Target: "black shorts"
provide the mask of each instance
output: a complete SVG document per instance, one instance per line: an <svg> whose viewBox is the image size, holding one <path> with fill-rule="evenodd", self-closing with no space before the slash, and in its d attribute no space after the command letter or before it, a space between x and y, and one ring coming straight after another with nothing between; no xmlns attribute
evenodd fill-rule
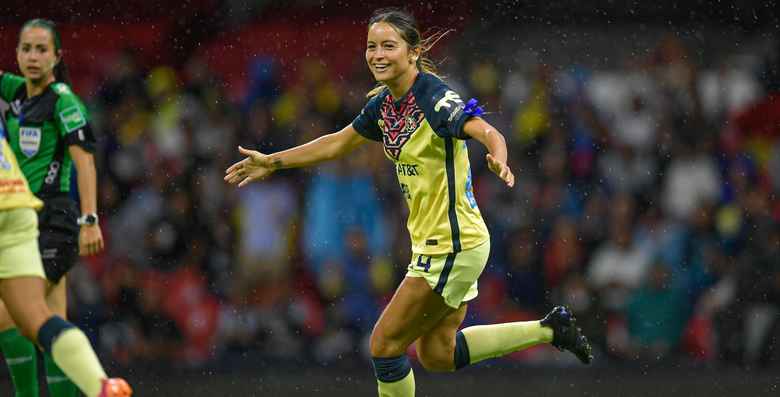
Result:
<svg viewBox="0 0 780 397"><path fill-rule="evenodd" d="M66 195L44 199L44 207L38 214L39 226L39 247L45 273L48 280L56 284L76 263L78 256L78 241L80 228L77 223L79 212L76 202Z"/></svg>

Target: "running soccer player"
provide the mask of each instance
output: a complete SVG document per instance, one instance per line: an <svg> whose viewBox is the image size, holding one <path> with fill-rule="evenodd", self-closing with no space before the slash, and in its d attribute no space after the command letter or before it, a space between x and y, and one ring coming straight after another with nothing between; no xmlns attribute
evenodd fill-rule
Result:
<svg viewBox="0 0 780 397"><path fill-rule="evenodd" d="M395 8L376 11L369 22L365 57L369 68L379 85L369 93L370 101L350 125L338 132L326 135L302 145L269 155L239 147L240 153L248 157L227 168L225 180L240 187L263 179L278 169L307 166L342 156L368 141L382 142L386 155L392 162L409 209L408 227L412 242L412 257L405 277L377 322L370 338L370 349L380 396L413 396L415 390L413 373L405 351L415 340L419 360L425 369L438 372L452 371L483 360L501 356L542 343L549 343L572 352L584 363L592 361L591 346L576 324L573 314L564 307L556 307L541 320L468 327L458 332L467 310L467 302L477 297L477 280L486 265L490 249L489 234L473 195L469 160L465 140L474 138L488 148L487 165L510 189L514 184L514 176L507 164L507 149L503 136L480 116L481 110L473 99L466 103L437 76L432 62L423 56L442 34L422 40L412 16Z"/></svg>
<svg viewBox="0 0 780 397"><path fill-rule="evenodd" d="M67 84L67 73L63 58L60 38L53 22L35 18L22 26L17 47L17 61L23 77L0 71L0 98L9 105L3 114L8 128L8 141L34 194L45 203L39 215L40 236L39 241L46 276L48 280L47 299L51 309L63 319L67 315L65 275L75 263L79 254L91 255L103 250L103 240L96 213L96 174L93 156L94 142L84 105ZM5 310L0 305L0 344L18 396L38 396L38 386L35 348L27 339L21 336ZM50 355L44 354L49 394L54 397L76 397L76 388L57 366ZM81 211L69 194L71 171L75 164L77 172Z"/></svg>
<svg viewBox="0 0 780 397"><path fill-rule="evenodd" d="M119 378L108 379L87 338L83 332L50 310L45 299L46 289L44 270L38 247L38 221L35 211L43 206L42 202L33 195L5 138L3 125L0 119L0 296L12 318L26 338L38 344L45 354L49 355L87 397L129 397L133 392L126 382Z"/></svg>

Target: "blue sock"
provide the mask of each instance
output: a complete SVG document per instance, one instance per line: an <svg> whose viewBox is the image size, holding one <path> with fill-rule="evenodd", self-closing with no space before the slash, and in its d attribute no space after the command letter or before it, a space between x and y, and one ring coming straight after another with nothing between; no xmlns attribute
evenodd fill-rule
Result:
<svg viewBox="0 0 780 397"><path fill-rule="evenodd" d="M462 332L458 331L456 335L456 341L454 355L454 365L456 370L460 369L470 364L470 355L468 345L465 337Z"/></svg>
<svg viewBox="0 0 780 397"><path fill-rule="evenodd" d="M58 316L54 315L45 322L38 331L37 341L43 349L45 353L52 354L52 345L57 337L66 330L74 327L75 326Z"/></svg>
<svg viewBox="0 0 780 397"><path fill-rule="evenodd" d="M396 382L406 377L412 369L408 358L405 354L397 357L385 358L372 357L372 362L374 369L376 378L382 382L389 383Z"/></svg>

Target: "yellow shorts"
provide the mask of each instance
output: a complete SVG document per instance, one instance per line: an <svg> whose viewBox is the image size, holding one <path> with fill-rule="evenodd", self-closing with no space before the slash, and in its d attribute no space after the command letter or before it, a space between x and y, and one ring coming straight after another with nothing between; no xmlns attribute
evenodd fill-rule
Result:
<svg viewBox="0 0 780 397"><path fill-rule="evenodd" d="M456 253L434 256L412 254L412 262L408 265L406 277L423 277L435 292L441 295L447 305L457 309L464 302L474 299L478 294L477 280L486 266L490 251L490 241L486 242L474 248Z"/></svg>
<svg viewBox="0 0 780 397"><path fill-rule="evenodd" d="M43 267L38 246L38 238L37 215L34 209L28 208L18 208L7 210L0 210L0 279L5 279L31 276L45 278Z"/></svg>

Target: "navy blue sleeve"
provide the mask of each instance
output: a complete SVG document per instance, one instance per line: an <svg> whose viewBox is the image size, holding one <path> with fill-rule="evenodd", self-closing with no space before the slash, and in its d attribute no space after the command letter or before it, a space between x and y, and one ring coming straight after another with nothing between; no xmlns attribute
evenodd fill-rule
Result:
<svg viewBox="0 0 780 397"><path fill-rule="evenodd" d="M382 140L382 132L379 128L378 124L379 116L379 106L381 103L380 97L384 95L380 94L370 99L361 112L352 122L352 126L359 134L368 139L381 142Z"/></svg>
<svg viewBox="0 0 780 397"><path fill-rule="evenodd" d="M430 124L437 135L444 137L452 137L462 139L469 139L470 137L463 132L463 127L465 123L471 116L464 112L465 105L459 94L452 90L442 81L432 76L433 81L427 90L426 101L423 105L423 109Z"/></svg>

